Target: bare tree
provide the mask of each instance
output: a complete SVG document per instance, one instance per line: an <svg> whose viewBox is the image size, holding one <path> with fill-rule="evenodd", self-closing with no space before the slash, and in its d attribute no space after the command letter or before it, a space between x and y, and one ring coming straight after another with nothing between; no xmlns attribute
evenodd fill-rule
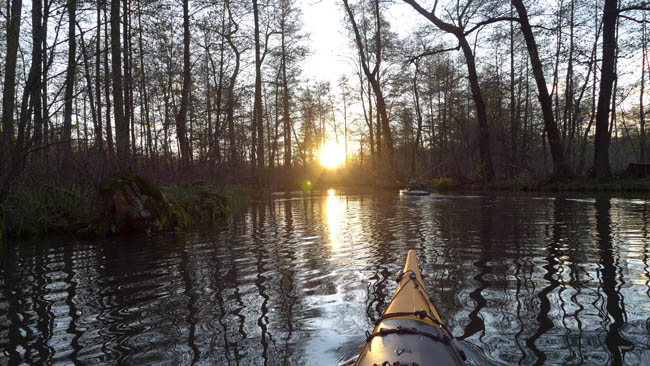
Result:
<svg viewBox="0 0 650 366"><path fill-rule="evenodd" d="M521 0L512 0L512 3L519 15L521 29L524 36L538 90L543 116L545 129L553 161L553 175L555 179L564 180L572 177L573 175L568 165L563 151L559 133L553 113L552 101L547 88L541 61L540 60L537 46L528 17L527 11Z"/></svg>
<svg viewBox="0 0 650 366"><path fill-rule="evenodd" d="M458 41L466 61L468 72L468 77L476 110L479 128L479 143L481 167L479 169L487 180L491 180L495 175L491 157L489 141L489 133L486 108L478 78L474 53L472 47L467 39L467 35L472 32L465 29L468 22L466 18L470 9L471 0L462 7L459 3L454 23L449 23L444 21L436 15L437 0L432 11L427 11L419 4L414 0L404 0L439 29L455 36ZM482 23L485 24L498 20L494 19Z"/></svg>
<svg viewBox="0 0 650 366"><path fill-rule="evenodd" d="M382 43L380 22L379 15L379 5L378 0L374 0L374 5L376 17L375 52L375 64L371 72L369 63L359 29L351 9L347 0L343 0L344 5L352 26L359 55L361 59L361 66L366 77L371 85L376 98L376 105L379 116L378 121L381 121L381 130L386 143L386 148L388 152L388 161L391 168L395 168L393 140L388 117L386 110L386 105L380 84L378 80L380 66L382 58Z"/></svg>
<svg viewBox="0 0 650 366"><path fill-rule="evenodd" d="M603 16L603 35L602 58L600 84L598 101L596 115L596 126L594 146L594 160L593 173L597 178L605 180L611 178L611 172L609 160L609 149L610 137L609 126L610 104L614 81L616 77L614 68L616 47L616 24L618 9L617 0L605 0Z"/></svg>
<svg viewBox="0 0 650 366"><path fill-rule="evenodd" d="M120 0L111 0L111 10L110 14L111 32L111 45L112 67L111 71L113 87L113 102L115 123L117 150L118 162L120 169L126 169L128 164L129 150L129 128L128 121L125 120L121 68L120 20Z"/></svg>
<svg viewBox="0 0 650 366"><path fill-rule="evenodd" d="M264 147L262 96L261 79L261 67L263 62L260 49L261 48L260 39L259 13L258 2L257 0L252 0L253 5L254 23L255 55L255 87L254 98L253 121L253 134L252 138L253 148L252 165L260 168L264 167Z"/></svg>

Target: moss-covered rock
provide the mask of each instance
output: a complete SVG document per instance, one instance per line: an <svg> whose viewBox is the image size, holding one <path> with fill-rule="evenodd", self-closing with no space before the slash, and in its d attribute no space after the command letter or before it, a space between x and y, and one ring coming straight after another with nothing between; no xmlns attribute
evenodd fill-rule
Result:
<svg viewBox="0 0 650 366"><path fill-rule="evenodd" d="M118 232L129 231L143 232L151 230L152 222L159 217L168 215L168 203L159 188L149 181L130 172L122 172L108 178L105 182L100 185L99 194L102 204L104 217L110 225L110 231Z"/></svg>

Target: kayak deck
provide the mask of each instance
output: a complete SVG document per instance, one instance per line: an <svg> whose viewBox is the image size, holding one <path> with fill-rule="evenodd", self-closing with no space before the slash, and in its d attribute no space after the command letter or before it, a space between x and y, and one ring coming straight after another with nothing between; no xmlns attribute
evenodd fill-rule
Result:
<svg viewBox="0 0 650 366"><path fill-rule="evenodd" d="M398 276L398 285L391 301L384 313L375 323L375 327L371 333L367 333L366 344L355 364L360 366L389 364L390 365L463 365L464 354L456 349L452 343L452 336L443 323L431 299L426 292L414 250L409 250L405 266Z"/></svg>

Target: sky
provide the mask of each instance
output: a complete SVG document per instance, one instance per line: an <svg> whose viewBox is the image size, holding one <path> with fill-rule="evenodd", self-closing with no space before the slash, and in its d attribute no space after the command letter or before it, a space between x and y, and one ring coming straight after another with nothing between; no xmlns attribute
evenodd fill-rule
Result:
<svg viewBox="0 0 650 366"><path fill-rule="evenodd" d="M309 42L310 54L302 64L302 77L311 81L329 81L335 94L339 94L338 79L346 73L353 84L357 79L355 67L352 60L356 58L356 48L344 25L347 15L344 9L342 0L297 0L302 12L303 30L309 34ZM384 14L390 23L393 31L397 32L400 37L406 37L416 24L421 24L418 14L407 4L397 2L388 9ZM358 104L348 105L348 113L349 127L353 126L361 114L361 108ZM349 151L357 151L359 136L351 133L348 138ZM340 108L336 112L336 118L340 125L343 118ZM332 125L327 123L328 135L331 131Z"/></svg>
<svg viewBox="0 0 650 366"><path fill-rule="evenodd" d="M341 0L299 0L299 5L303 14L302 18L305 31L309 34L311 55L305 60L303 70L304 76L312 80L329 80L332 86L336 86L341 75L354 73L354 67L350 59L355 57L355 50L343 22L346 15ZM406 4L398 3L390 7L386 15L391 25L391 29L404 37L413 28L414 18L418 15ZM403 21L409 19L408 23Z"/></svg>
<svg viewBox="0 0 650 366"><path fill-rule="evenodd" d="M309 34L309 45L311 52L310 56L305 60L303 70L304 76L312 80L328 80L333 86L337 85L338 78L342 75L353 71L353 67L350 61L346 61L346 57L354 56L353 50L346 34L346 30L343 26L343 10L336 0L300 0L300 4L303 14L303 23L305 31Z"/></svg>

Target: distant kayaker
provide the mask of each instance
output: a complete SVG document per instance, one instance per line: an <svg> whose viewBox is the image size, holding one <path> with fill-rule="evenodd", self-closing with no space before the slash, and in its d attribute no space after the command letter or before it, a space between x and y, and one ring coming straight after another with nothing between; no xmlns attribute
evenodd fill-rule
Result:
<svg viewBox="0 0 650 366"><path fill-rule="evenodd" d="M407 184L407 189L412 190L420 190L421 188L419 184L418 184L416 179L411 179L408 185Z"/></svg>

